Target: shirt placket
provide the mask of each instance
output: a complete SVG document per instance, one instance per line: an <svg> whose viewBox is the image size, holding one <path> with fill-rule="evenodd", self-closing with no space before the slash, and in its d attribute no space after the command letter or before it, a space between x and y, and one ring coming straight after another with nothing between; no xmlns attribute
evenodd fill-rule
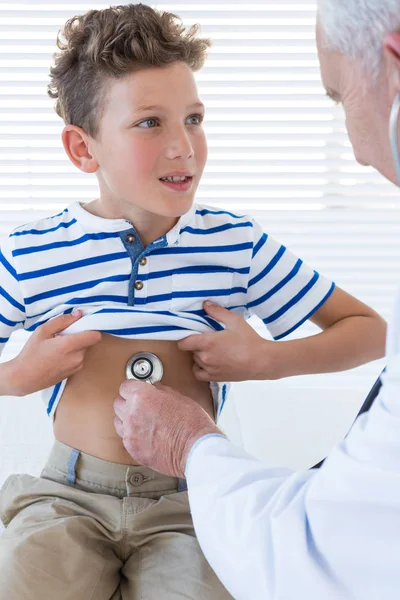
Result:
<svg viewBox="0 0 400 600"><path fill-rule="evenodd" d="M135 229L130 229L119 233L122 242L131 260L132 266L131 274L129 282L128 297L128 306L140 306L146 304L148 293L148 280L150 271L149 266L151 253L154 249L167 246L167 238L164 236L156 240L144 248L139 236Z"/></svg>
<svg viewBox="0 0 400 600"><path fill-rule="evenodd" d="M141 254L137 261L137 276L136 280L134 284L135 292L135 300L140 302L140 304L145 303L148 295L148 284L149 268L150 256L148 255Z"/></svg>

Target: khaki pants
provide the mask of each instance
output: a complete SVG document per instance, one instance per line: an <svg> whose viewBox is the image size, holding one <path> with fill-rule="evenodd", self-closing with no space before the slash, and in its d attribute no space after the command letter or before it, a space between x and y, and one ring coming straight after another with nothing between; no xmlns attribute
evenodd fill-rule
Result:
<svg viewBox="0 0 400 600"><path fill-rule="evenodd" d="M232 600L203 556L194 532L186 491L180 491L185 481L162 475L148 468L111 463L82 453L56 441L47 463L39 478L23 475L12 475L6 481L0 493L0 517L6 527L0 538L0 600Z"/></svg>

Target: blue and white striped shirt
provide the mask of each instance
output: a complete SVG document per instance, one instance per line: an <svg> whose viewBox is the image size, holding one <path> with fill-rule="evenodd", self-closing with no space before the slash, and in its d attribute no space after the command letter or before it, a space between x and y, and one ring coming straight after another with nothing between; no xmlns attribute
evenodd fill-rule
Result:
<svg viewBox="0 0 400 600"><path fill-rule="evenodd" d="M263 320L274 339L280 339L295 329L312 315L327 299L334 289L334 284L318 274L264 232L252 218L205 206L194 205L167 234L144 248L139 236L129 220L121 219L106 219L91 214L76 201L59 214L17 227L7 238L0 253L0 353L14 330L21 328L31 332L50 319L78 308L83 312L83 317L67 329L65 333L95 330L127 338L178 340L192 334L222 329L221 325L206 315L202 307L203 300L209 299L247 318L254 314ZM48 414L53 417L65 385L66 380L42 392ZM221 411L226 393L226 385L213 386L216 415Z"/></svg>

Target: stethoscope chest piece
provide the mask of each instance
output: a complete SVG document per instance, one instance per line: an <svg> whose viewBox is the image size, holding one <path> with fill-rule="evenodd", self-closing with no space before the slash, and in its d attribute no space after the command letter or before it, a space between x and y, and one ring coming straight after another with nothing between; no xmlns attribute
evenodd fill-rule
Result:
<svg viewBox="0 0 400 600"><path fill-rule="evenodd" d="M126 364L126 379L134 379L144 381L151 384L155 383L161 380L163 375L163 365L159 358L154 354L147 352L141 352L132 356Z"/></svg>

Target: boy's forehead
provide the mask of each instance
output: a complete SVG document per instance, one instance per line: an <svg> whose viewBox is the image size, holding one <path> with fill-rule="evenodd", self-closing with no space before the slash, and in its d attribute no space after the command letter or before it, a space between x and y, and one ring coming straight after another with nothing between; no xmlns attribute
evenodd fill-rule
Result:
<svg viewBox="0 0 400 600"><path fill-rule="evenodd" d="M109 104L129 105L130 109L137 110L145 107L162 108L170 99L176 102L178 97L191 103L199 101L196 83L192 72L187 65L179 63L164 67L152 67L132 72L121 78L109 80Z"/></svg>

